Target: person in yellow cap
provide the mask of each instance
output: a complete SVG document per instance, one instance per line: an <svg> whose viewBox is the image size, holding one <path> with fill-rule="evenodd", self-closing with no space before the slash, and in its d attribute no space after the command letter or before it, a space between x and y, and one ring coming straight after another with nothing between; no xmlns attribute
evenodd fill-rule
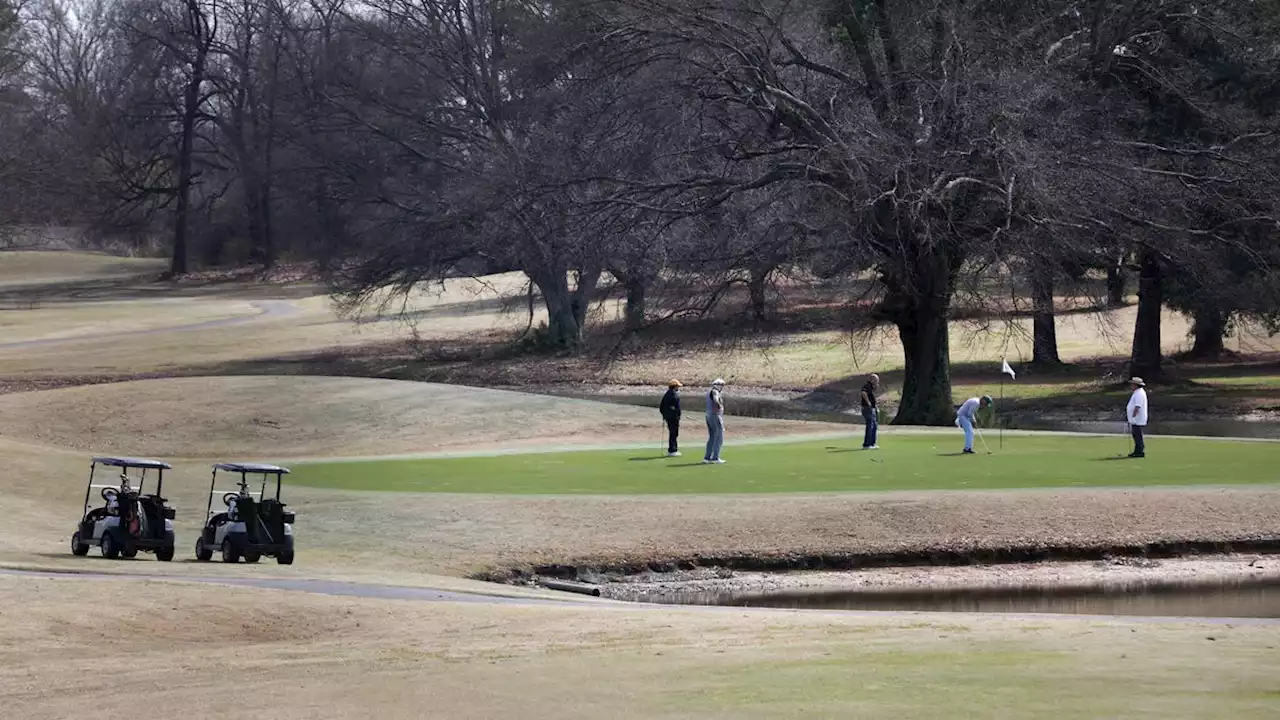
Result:
<svg viewBox="0 0 1280 720"><path fill-rule="evenodd" d="M668 384L668 389L661 400L659 409L668 431L668 457L677 457L681 455L678 448L678 439L681 410L679 390L683 384L677 379L671 379Z"/></svg>

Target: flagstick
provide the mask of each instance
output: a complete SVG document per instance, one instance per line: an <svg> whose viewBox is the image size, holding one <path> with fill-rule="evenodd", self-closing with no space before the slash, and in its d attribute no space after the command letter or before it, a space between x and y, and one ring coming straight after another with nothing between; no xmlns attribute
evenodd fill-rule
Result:
<svg viewBox="0 0 1280 720"><path fill-rule="evenodd" d="M1001 450L1003 447L1003 423L998 420L998 413L993 414L996 418L999 425L999 446ZM1000 397L1000 404L1003 405L1003 391L1004 385L1003 376L1004 374L1002 370L1001 374Z"/></svg>

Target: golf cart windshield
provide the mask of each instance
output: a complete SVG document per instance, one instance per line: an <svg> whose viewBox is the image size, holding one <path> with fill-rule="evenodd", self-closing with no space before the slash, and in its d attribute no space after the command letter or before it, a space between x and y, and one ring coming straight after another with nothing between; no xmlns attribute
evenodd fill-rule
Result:
<svg viewBox="0 0 1280 720"><path fill-rule="evenodd" d="M143 496L148 470L154 470L157 479L155 495L159 496L162 491L163 471L172 467L169 463L151 459L128 457L92 457L91 470L85 496L84 512L88 513L92 495L95 488L106 499L105 490L128 491L135 493ZM99 465L121 469L117 482L107 484L94 482L96 470ZM131 474L131 470L138 471Z"/></svg>
<svg viewBox="0 0 1280 720"><path fill-rule="evenodd" d="M282 476L290 472L288 468L274 465L257 463L218 463L213 466L209 498L206 517L212 517L216 512L213 507L213 498L222 495L225 505L229 502L227 498L233 495L248 496L260 502L266 497L267 483L269 478L274 475L276 480L275 501L279 501L281 493ZM218 471L237 473L241 476L236 483L238 487L234 490L216 488ZM255 490L250 487L248 475L261 475L259 487Z"/></svg>

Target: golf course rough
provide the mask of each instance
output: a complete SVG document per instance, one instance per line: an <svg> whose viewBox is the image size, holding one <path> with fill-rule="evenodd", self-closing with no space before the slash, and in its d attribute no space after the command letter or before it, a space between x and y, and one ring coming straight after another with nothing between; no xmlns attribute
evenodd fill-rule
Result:
<svg viewBox="0 0 1280 720"><path fill-rule="evenodd" d="M311 487L371 491L505 494L717 494L742 493L873 492L901 490L989 490L1035 488L1088 488L1274 484L1280 481L1280 443L1153 437L1146 459L1127 459L1121 437L1055 435L1009 437L993 454L960 455L961 439L957 432L944 435L910 434L886 439L880 450L862 451L854 439L760 444L726 448L726 465L704 465L693 451L675 459L660 456L656 450L604 450L441 458L298 463L287 482Z"/></svg>

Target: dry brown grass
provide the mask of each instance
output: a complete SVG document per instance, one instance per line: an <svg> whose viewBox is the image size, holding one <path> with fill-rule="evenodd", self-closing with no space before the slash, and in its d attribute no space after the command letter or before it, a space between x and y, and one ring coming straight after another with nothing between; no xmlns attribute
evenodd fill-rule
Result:
<svg viewBox="0 0 1280 720"><path fill-rule="evenodd" d="M193 718L245 717L264 710L279 718L557 717L732 718L823 717L936 717L958 713L977 718L1050 714L1062 718L1135 715L1260 718L1278 710L1272 658L1280 626L1228 627L1187 622L1139 623L946 615L909 616L663 608L523 607L373 600L150 582L0 577L0 603L21 610L0 624L0 700L10 716L38 720L80 716L88 709L107 716L136 712L140 702L160 713Z"/></svg>
<svg viewBox="0 0 1280 720"><path fill-rule="evenodd" d="M34 719L135 712L141 705L190 718L243 716L268 707L274 717L938 717L964 709L969 716L1119 717L1140 713L1186 717L1273 717L1280 699L1273 677L1278 627L921 615L912 617L766 611L421 604L140 580L35 579L0 575L0 607L14 609L0 625L0 703L10 716ZM570 559L609 561L685 555L891 549L1050 541L1124 541L1271 532L1280 509L1280 492L1268 490L1127 491L711 497L499 497L292 490L285 499L298 511L299 564L228 567L191 561L191 545L204 514L210 460L346 455L659 439L653 410L426 384L311 377L161 379L0 397L0 563L193 577L316 577L472 589L480 585L455 576L489 567ZM358 327L339 318L321 296L297 300L298 314L244 325L0 351L0 376L128 375L404 338L409 330L392 319ZM179 550L174 563L73 558L65 545L79 513L90 452L161 455L175 463L164 492L178 507ZM134 299L115 306L63 297L55 308L13 322L27 333L79 333L96 326L141 329L240 313L253 290L235 285L182 298ZM723 375L787 384L848 373L847 361L805 340L772 366L763 354L699 350L651 366L636 358L614 368L628 382ZM434 339L519 329L525 318L501 314L498 299L519 290L520 278L506 277L494 287L455 282L441 295L414 298L420 333ZM738 419L734 437L820 431L804 424Z"/></svg>
<svg viewBox="0 0 1280 720"><path fill-rule="evenodd" d="M161 372L217 372L228 365L256 372L264 361L319 355L317 359L301 363L306 372L321 372L332 357L396 343L395 355L367 364L366 371L397 377L431 375L442 378L520 384L575 382L657 386L673 376L699 384L721 375L734 384L804 390L870 371L891 371L902 368L900 344L889 327L857 339L832 331L781 334L762 342L665 346L653 338L642 339L642 350L607 358L489 358L456 364L433 362L423 366L402 344L414 336L429 343L501 345L514 339L528 322L521 294L526 282L522 274L510 273L476 280L461 279L427 287L406 299L395 299L380 313L367 308L358 321L339 315L320 289L302 284L289 287L295 313L232 326L114 338L84 338L63 344L7 349L0 345L0 378L39 378L55 373L72 376L122 376ZM4 314L10 340L82 335L103 329L124 331L169 327L256 312L246 303L264 293L261 286L241 281L212 285L194 290L176 284L168 295L149 285L118 289L108 304L95 297L66 297L44 291L46 306ZM1136 309L1130 307L1112 311L1061 315L1058 320L1060 353L1068 361L1127 354ZM1030 320L1022 319L1007 325L996 323L980 333L971 322L953 322L951 342L953 363L1013 361L1030 356ZM1167 353L1187 348L1187 319L1178 313L1166 312L1163 339ZM1238 343L1244 352L1280 352L1280 339L1250 335ZM598 313L604 319L616 317L619 304L611 300ZM545 312L537 305L532 322L545 321ZM341 366L359 373L359 363Z"/></svg>
<svg viewBox="0 0 1280 720"><path fill-rule="evenodd" d="M6 251L0 251L0 288L8 288L100 279L129 277L144 273L163 271L168 265L163 259L145 258L126 258L101 253L46 251Z"/></svg>
<svg viewBox="0 0 1280 720"><path fill-rule="evenodd" d="M159 379L0 395L0 436L46 446L87 452L211 458L224 456L287 458L377 455L576 444L658 441L665 436L654 398L654 409L496 390L412 382L355 378L250 376ZM737 437L846 431L846 426L735 418Z"/></svg>

